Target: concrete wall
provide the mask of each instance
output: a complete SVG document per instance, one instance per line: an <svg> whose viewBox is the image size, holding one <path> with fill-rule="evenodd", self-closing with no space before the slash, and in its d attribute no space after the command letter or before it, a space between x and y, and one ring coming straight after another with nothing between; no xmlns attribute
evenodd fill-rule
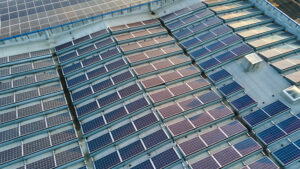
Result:
<svg viewBox="0 0 300 169"><path fill-rule="evenodd" d="M299 41L300 39L300 24L296 23L295 21L275 7L270 3L266 0L249 0L249 2L253 3L256 7L264 11L265 14L275 19L275 23L276 22L279 24L284 26L288 32L290 32L297 35Z"/></svg>

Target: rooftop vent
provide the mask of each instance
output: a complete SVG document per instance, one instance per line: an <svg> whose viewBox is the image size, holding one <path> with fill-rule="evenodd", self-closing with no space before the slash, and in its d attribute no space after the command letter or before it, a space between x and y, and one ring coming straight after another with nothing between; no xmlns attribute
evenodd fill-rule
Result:
<svg viewBox="0 0 300 169"><path fill-rule="evenodd" d="M294 85L295 86L292 86L283 90L283 94L288 101L292 104L296 104L300 103L300 89L298 87Z"/></svg>
<svg viewBox="0 0 300 169"><path fill-rule="evenodd" d="M243 60L242 63L243 66L245 71L248 72L252 72L257 71L261 69L263 65L263 61L256 53L252 53L247 55L246 55Z"/></svg>

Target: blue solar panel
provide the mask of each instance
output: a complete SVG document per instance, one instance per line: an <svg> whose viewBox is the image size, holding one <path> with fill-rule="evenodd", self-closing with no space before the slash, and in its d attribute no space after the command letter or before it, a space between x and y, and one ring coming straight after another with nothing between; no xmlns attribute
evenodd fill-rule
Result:
<svg viewBox="0 0 300 169"><path fill-rule="evenodd" d="M132 113L149 105L149 104L146 100L145 98L140 98L142 99L139 99L133 102L126 105L126 109L127 109L129 113Z"/></svg>
<svg viewBox="0 0 300 169"><path fill-rule="evenodd" d="M209 156L210 157L207 157L192 164L191 163L191 168L194 169L216 169L220 168L220 167L216 161L215 161L213 157Z"/></svg>
<svg viewBox="0 0 300 169"><path fill-rule="evenodd" d="M22 150L21 146L19 146L6 150L0 152L0 164L3 164L8 162L14 160L18 159L22 157Z"/></svg>
<svg viewBox="0 0 300 169"><path fill-rule="evenodd" d="M117 152L113 152L115 153L112 153L102 158L95 161L94 162L95 168L98 169L107 169L111 168L116 165L120 163L121 162Z"/></svg>
<svg viewBox="0 0 300 169"><path fill-rule="evenodd" d="M93 93L91 88L89 87L84 89L83 89L79 91L72 93L72 97L73 101L76 101L88 96L92 94Z"/></svg>
<svg viewBox="0 0 300 169"><path fill-rule="evenodd" d="M107 70L110 71L115 70L127 64L126 63L123 59L121 59L119 60L114 62L106 65Z"/></svg>
<svg viewBox="0 0 300 169"><path fill-rule="evenodd" d="M247 130L248 129L244 126L238 121L234 121L226 125L221 127L221 130L229 137L233 136Z"/></svg>
<svg viewBox="0 0 300 169"><path fill-rule="evenodd" d="M244 156L246 156L254 152L259 150L260 148L261 150L261 146L252 138L247 138L247 139L240 142L234 145L234 146L237 150L238 152Z"/></svg>
<svg viewBox="0 0 300 169"><path fill-rule="evenodd" d="M92 64L99 62L101 59L99 56L100 55L95 55L97 56L92 56L91 58L87 58L82 61L82 65L85 67Z"/></svg>
<svg viewBox="0 0 300 169"><path fill-rule="evenodd" d="M33 169L48 168L55 168L55 163L54 158L53 156L49 156L49 157L44 158L34 162L27 164L26 163L26 168L29 169Z"/></svg>
<svg viewBox="0 0 300 169"><path fill-rule="evenodd" d="M186 36L192 33L189 29L184 29L178 32L174 33L174 35L177 39L181 39L181 38Z"/></svg>
<svg viewBox="0 0 300 169"><path fill-rule="evenodd" d="M166 167L171 164L178 160L179 160L179 159L174 149L172 148L170 149L169 149L159 154L152 158L152 160L154 164L154 166L158 169L160 169Z"/></svg>
<svg viewBox="0 0 300 169"><path fill-rule="evenodd" d="M200 96L197 97L201 100L201 101L203 104L207 104L217 100L221 98L221 97L214 92L215 91L211 91L209 92L204 94Z"/></svg>
<svg viewBox="0 0 300 169"><path fill-rule="evenodd" d="M74 71L79 69L82 68L81 63L79 62L74 64L73 64L69 66L63 67L63 70L64 74L67 74Z"/></svg>
<svg viewBox="0 0 300 169"><path fill-rule="evenodd" d="M65 55L61 56L58 58L59 62L64 62L72 58L77 56L77 53L76 52L72 52L70 53L69 53Z"/></svg>
<svg viewBox="0 0 300 169"><path fill-rule="evenodd" d="M199 65L203 70L207 70L216 66L222 63L220 62L214 58L212 58L208 60L199 64Z"/></svg>
<svg viewBox="0 0 300 169"><path fill-rule="evenodd" d="M193 138L184 142L180 143L179 146L184 153L186 157L187 156L188 156L192 154L205 148L206 146L202 140L198 137L194 137L196 138Z"/></svg>
<svg viewBox="0 0 300 169"><path fill-rule="evenodd" d="M77 50L78 54L81 55L88 53L96 49L94 45L90 45L90 46L85 47Z"/></svg>
<svg viewBox="0 0 300 169"><path fill-rule="evenodd" d="M119 151L121 157L123 161L127 160L132 157L137 155L145 150L143 146L141 141L139 140L135 142L130 144L125 147L121 148Z"/></svg>
<svg viewBox="0 0 300 169"><path fill-rule="evenodd" d="M132 84L134 85L131 85L127 87L120 90L119 89L119 93L122 99L123 98L124 98L129 96L141 90L137 84Z"/></svg>
<svg viewBox="0 0 300 169"><path fill-rule="evenodd" d="M105 80L95 84L92 86L94 91L97 92L101 91L110 87L113 86L113 81L112 83L111 79L106 79L108 80Z"/></svg>
<svg viewBox="0 0 300 169"><path fill-rule="evenodd" d="M277 169L280 168L273 163L275 162L273 162L267 157L263 157L263 158L255 162L248 165L249 168L252 169Z"/></svg>
<svg viewBox="0 0 300 169"><path fill-rule="evenodd" d="M265 112L260 109L247 115L243 117L244 121L245 121L250 125L253 127L262 122L268 119L269 117Z"/></svg>
<svg viewBox="0 0 300 169"><path fill-rule="evenodd" d="M196 45L201 43L198 39L194 38L189 40L188 40L182 43L182 44L185 48L189 48L195 46L196 46Z"/></svg>
<svg viewBox="0 0 300 169"><path fill-rule="evenodd" d="M194 33L196 33L196 32L204 30L206 27L207 29L207 25L203 24L204 23L201 23L194 25L191 27L190 26L190 30Z"/></svg>
<svg viewBox="0 0 300 169"><path fill-rule="evenodd" d="M249 52L252 51L252 48L249 46L245 44L243 44L243 45L232 50L231 51L238 56L240 56Z"/></svg>
<svg viewBox="0 0 300 169"><path fill-rule="evenodd" d="M283 165L286 165L300 158L300 149L295 146L296 145L290 144L278 150L273 153L275 157L276 157L281 161Z"/></svg>
<svg viewBox="0 0 300 169"><path fill-rule="evenodd" d="M222 20L220 19L216 16L214 17L209 18L206 22L203 22L207 25L210 26L214 25L218 23L222 23Z"/></svg>
<svg viewBox="0 0 300 169"><path fill-rule="evenodd" d="M101 108L102 107L103 107L113 103L119 100L120 100L120 98L117 92L115 92L113 93L108 95L100 98L99 100L98 98L98 102Z"/></svg>
<svg viewBox="0 0 300 169"><path fill-rule="evenodd" d="M166 25L166 27L167 27L172 30L173 29L174 29L181 26L185 24L185 23L180 20L179 20L177 21L176 21L172 23Z"/></svg>
<svg viewBox="0 0 300 169"><path fill-rule="evenodd" d="M247 108L248 107L254 104L256 104L256 102L249 96L247 95L245 95L237 99L232 101L231 103L237 111L240 111Z"/></svg>
<svg viewBox="0 0 300 169"><path fill-rule="evenodd" d="M216 130L213 130L209 132L202 134L201 137L205 142L208 146L214 145L215 144L221 141L226 139L226 137L223 132L219 129L214 129Z"/></svg>
<svg viewBox="0 0 300 169"><path fill-rule="evenodd" d="M219 27L212 31L212 32L218 36L224 34L228 32L231 32L231 28L230 28L227 26L222 25L222 26Z"/></svg>
<svg viewBox="0 0 300 169"><path fill-rule="evenodd" d="M149 113L151 114L148 114L134 121L135 127L136 125L137 130L140 130L158 121L156 117L153 113Z"/></svg>
<svg viewBox="0 0 300 169"><path fill-rule="evenodd" d="M257 134L258 137L267 145L271 144L272 143L282 137L285 136L285 133L276 126L273 126Z"/></svg>
<svg viewBox="0 0 300 169"><path fill-rule="evenodd" d="M103 48L104 47L114 43L115 42L111 39L113 38L108 38L99 42L95 43L95 46L99 49Z"/></svg>
<svg viewBox="0 0 300 169"><path fill-rule="evenodd" d="M207 46L206 48L210 50L211 51L216 51L226 46L221 42L218 41L214 43Z"/></svg>
<svg viewBox="0 0 300 169"><path fill-rule="evenodd" d="M215 120L207 113L205 111L204 113L198 114L189 118L192 123L195 127L200 127L212 122L213 121Z"/></svg>
<svg viewBox="0 0 300 169"><path fill-rule="evenodd" d="M262 108L265 112L271 116L274 116L280 113L290 110L290 108L279 100L277 101L276 101Z"/></svg>
<svg viewBox="0 0 300 169"><path fill-rule="evenodd" d="M19 136L19 128L15 127L17 128L14 128L0 132L0 143L2 143L9 140L16 138Z"/></svg>
<svg viewBox="0 0 300 169"><path fill-rule="evenodd" d="M300 127L300 119L296 118L298 117L293 116L289 118L279 123L278 122L278 126L282 129L287 133L289 134L299 129Z"/></svg>
<svg viewBox="0 0 300 169"><path fill-rule="evenodd" d="M239 159L240 158L241 158L240 154L238 154L238 153L234 148L230 147L227 148L213 155L215 158L219 163L222 167L223 167Z"/></svg>
<svg viewBox="0 0 300 169"><path fill-rule="evenodd" d="M113 82L116 84L120 83L129 79L133 77L135 77L129 72L131 71L127 71L123 73L115 76L113 77L112 78Z"/></svg>
<svg viewBox="0 0 300 169"><path fill-rule="evenodd" d="M116 129L112 131L111 132L113 137L115 141L119 140L133 133L134 131L135 133L135 129L132 123L129 123Z"/></svg>
<svg viewBox="0 0 300 169"><path fill-rule="evenodd" d="M200 106L203 105L200 101L194 98L189 99L184 101L179 102L179 105L186 111Z"/></svg>
<svg viewBox="0 0 300 169"><path fill-rule="evenodd" d="M298 147L300 147L300 139L294 142Z"/></svg>
<svg viewBox="0 0 300 169"><path fill-rule="evenodd" d="M199 49L192 52L191 55L193 57L196 59L203 57L211 52L206 48L205 47L200 49Z"/></svg>
<svg viewBox="0 0 300 169"><path fill-rule="evenodd" d="M232 76L230 73L223 69L221 70L216 72L210 75L209 76L209 77L214 83L224 80L222 79L226 79Z"/></svg>
<svg viewBox="0 0 300 169"><path fill-rule="evenodd" d="M236 55L229 51L227 52L226 52L217 56L216 55L216 59L220 61L222 63L226 62L226 61L234 59L237 57Z"/></svg>
<svg viewBox="0 0 300 169"><path fill-rule="evenodd" d="M20 131L21 135L25 135L31 133L41 130L42 130L46 128L46 124L45 120L40 120L38 121L37 121L23 125L20 126Z"/></svg>
<svg viewBox="0 0 300 169"><path fill-rule="evenodd" d="M243 87L238 84L238 83L234 81L234 82L231 83L221 87L221 88L218 89L226 96L229 96L239 91L243 90Z"/></svg>
<svg viewBox="0 0 300 169"><path fill-rule="evenodd" d="M232 35L222 40L221 41L227 45L229 45L237 42L242 40L239 36L235 35Z"/></svg>
<svg viewBox="0 0 300 169"><path fill-rule="evenodd" d="M102 75L108 72L107 71L104 67L103 67L99 67L101 68L98 68L89 72L87 72L87 75L89 79L91 79Z"/></svg>
<svg viewBox="0 0 300 169"><path fill-rule="evenodd" d="M163 142L168 139L168 138L164 131L163 130L159 130L143 138L142 139L147 149L149 149Z"/></svg>
<svg viewBox="0 0 300 169"><path fill-rule="evenodd" d="M108 133L106 134L105 134L92 140L88 141L88 144L89 152L94 152L101 149L106 146L112 143L112 138L111 138L109 133Z"/></svg>
<svg viewBox="0 0 300 169"><path fill-rule="evenodd" d="M109 50L100 54L100 55L103 60L117 55L121 53L120 52L117 47L114 48Z"/></svg>
<svg viewBox="0 0 300 169"><path fill-rule="evenodd" d="M79 117L80 117L89 113L93 111L98 109L99 108L97 102L95 101L92 102L77 108L76 110L78 118Z"/></svg>
<svg viewBox="0 0 300 169"><path fill-rule="evenodd" d="M71 87L76 85L85 81L87 81L87 79L85 75L83 75L85 74L81 75L77 77L67 80L68 87Z"/></svg>
<svg viewBox="0 0 300 169"><path fill-rule="evenodd" d="M149 160L146 161L141 163L131 168L132 169L154 169L154 168Z"/></svg>
<svg viewBox="0 0 300 169"><path fill-rule="evenodd" d="M197 38L203 42L213 38L216 36L212 33L210 32L208 32L204 34L198 36Z"/></svg>
<svg viewBox="0 0 300 169"><path fill-rule="evenodd" d="M41 151L45 149L50 147L51 145L50 146L50 141L49 137L44 137L46 138L42 138L28 143L23 144L23 152L25 156L28 155L32 154L36 152Z"/></svg>
<svg viewBox="0 0 300 169"><path fill-rule="evenodd" d="M53 134L51 136L51 141L53 146L61 144L71 140L77 139L75 138L77 137L74 129L72 128L73 129L66 130L59 133Z"/></svg>
<svg viewBox="0 0 300 169"><path fill-rule="evenodd" d="M190 23L198 19L198 17L194 15L190 15L192 16L189 16L185 18L181 19L184 23L185 25Z"/></svg>
<svg viewBox="0 0 300 169"><path fill-rule="evenodd" d="M127 115L127 113L124 107L121 107L108 113L104 115L105 119L106 119L107 123L110 123L123 117Z"/></svg>
<svg viewBox="0 0 300 169"><path fill-rule="evenodd" d="M83 124L82 125L82 129L84 134L94 130L101 127L105 125L105 124L104 120L102 116L95 118L94 119Z"/></svg>

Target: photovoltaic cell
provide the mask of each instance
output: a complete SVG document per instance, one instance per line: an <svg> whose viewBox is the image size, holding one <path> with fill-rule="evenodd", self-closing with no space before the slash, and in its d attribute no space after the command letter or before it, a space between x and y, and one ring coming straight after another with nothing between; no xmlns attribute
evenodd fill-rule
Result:
<svg viewBox="0 0 300 169"><path fill-rule="evenodd" d="M193 125L197 127L200 127L210 123L214 121L214 120L208 113L204 112L205 113L198 114L194 116L189 118Z"/></svg>
<svg viewBox="0 0 300 169"><path fill-rule="evenodd" d="M268 145L282 137L285 136L285 133L282 131L276 126L273 126L257 134L258 137L267 145Z"/></svg>
<svg viewBox="0 0 300 169"><path fill-rule="evenodd" d="M47 148L50 147L50 141L49 137L44 137L46 138L42 138L25 144L23 144L23 147L24 155L29 155Z"/></svg>
<svg viewBox="0 0 300 169"><path fill-rule="evenodd" d="M106 73L107 73L107 71L104 67L100 67L100 68L95 69L91 71L87 72L87 75L89 79L93 79L94 78L102 75ZM85 81L84 79L83 81Z"/></svg>
<svg viewBox="0 0 300 169"><path fill-rule="evenodd" d="M168 126L169 129L174 136L177 136L186 132L192 129L193 129L193 127L188 120L183 120L181 121Z"/></svg>
<svg viewBox="0 0 300 169"><path fill-rule="evenodd" d="M200 68L204 69L202 70L207 70L212 68L222 63L220 62L214 58L212 58L199 64Z"/></svg>
<svg viewBox="0 0 300 169"><path fill-rule="evenodd" d="M238 151L244 156L246 156L256 151L257 151L262 148L253 138L249 138L245 140L243 140L243 141L236 144L234 146L237 150Z"/></svg>
<svg viewBox="0 0 300 169"><path fill-rule="evenodd" d="M287 165L293 161L294 161L300 158L300 149L295 146L296 145L290 144L278 150L273 153L275 157L276 157L281 161L283 165Z"/></svg>
<svg viewBox="0 0 300 169"><path fill-rule="evenodd" d="M116 129L112 131L111 132L113 137L115 141L119 140L133 133L134 131L135 133L135 129L132 123L129 123Z"/></svg>
<svg viewBox="0 0 300 169"><path fill-rule="evenodd" d="M22 157L22 150L21 146L19 146L6 150L0 152L0 164L4 164L10 161L12 161L18 159Z"/></svg>
<svg viewBox="0 0 300 169"><path fill-rule="evenodd" d="M179 144L179 146L184 153L186 157L187 156L188 156L192 154L205 148L206 146L202 140L198 137L194 137L196 138L193 138L189 140Z"/></svg>
<svg viewBox="0 0 300 169"><path fill-rule="evenodd" d="M216 55L216 59L222 63L224 63L228 61L236 58L237 56L230 51L229 51L227 52L226 52L217 56Z"/></svg>
<svg viewBox="0 0 300 169"><path fill-rule="evenodd" d="M265 112L271 116L274 116L280 113L290 110L290 108L279 100L277 101L276 101L262 108Z"/></svg>
<svg viewBox="0 0 300 169"><path fill-rule="evenodd" d="M228 78L232 76L230 73L223 69L210 75L209 76L210 79L215 83L223 80Z"/></svg>
<svg viewBox="0 0 300 169"><path fill-rule="evenodd" d="M159 154L152 158L152 160L154 164L154 166L158 169L164 168L178 160L179 160L178 156L173 148L172 148L170 149L169 149Z"/></svg>
<svg viewBox="0 0 300 169"><path fill-rule="evenodd" d="M265 112L260 109L247 115L243 117L243 121L244 120L253 127L264 121L268 119L269 117Z"/></svg>
<svg viewBox="0 0 300 169"><path fill-rule="evenodd" d="M154 168L149 160L146 161L141 163L131 168L132 169L154 169Z"/></svg>
<svg viewBox="0 0 300 169"><path fill-rule="evenodd" d="M82 60L81 64L82 62L83 67L85 67L100 61L102 59L98 56L100 55L95 55L97 56L93 56L89 58L85 58L84 60Z"/></svg>
<svg viewBox="0 0 300 169"><path fill-rule="evenodd" d="M81 150L79 146L72 148L56 154L55 155L56 162L57 166L61 166L76 160L82 157L82 155Z"/></svg>
<svg viewBox="0 0 300 169"><path fill-rule="evenodd" d="M229 96L239 91L243 90L243 87L236 82L235 81L231 83L221 87L219 90L226 96Z"/></svg>
<svg viewBox="0 0 300 169"><path fill-rule="evenodd" d="M107 80L102 81L93 85L92 87L95 92L98 92L108 88L112 86L113 86L113 81L112 83L111 79L107 79Z"/></svg>
<svg viewBox="0 0 300 169"><path fill-rule="evenodd" d="M120 100L120 98L117 92L115 92L113 93L108 95L100 98L99 100L98 98L98 102L101 108L102 107L103 107L113 103L119 100Z"/></svg>
<svg viewBox="0 0 300 169"><path fill-rule="evenodd" d="M221 127L221 130L229 137L233 136L247 130L248 129L244 126L238 121L234 121L226 125Z"/></svg>
<svg viewBox="0 0 300 169"><path fill-rule="evenodd" d="M134 85L131 85L127 87L120 90L119 89L119 93L122 99L123 98L124 98L129 96L135 93L136 93L141 90L137 84L132 84Z"/></svg>
<svg viewBox="0 0 300 169"><path fill-rule="evenodd" d="M89 95L91 95L93 93L90 87L83 89L79 91L72 93L72 97L73 101L76 101L88 96Z"/></svg>
<svg viewBox="0 0 300 169"><path fill-rule="evenodd" d="M225 149L217 153L216 153L213 155L215 158L219 163L223 167L237 160L242 157L231 147L229 147Z"/></svg>
<svg viewBox="0 0 300 169"><path fill-rule="evenodd" d="M14 128L4 131L0 132L0 143L6 142L7 141L18 137L19 135L19 128Z"/></svg>
<svg viewBox="0 0 300 169"><path fill-rule="evenodd" d="M231 51L238 56L240 56L253 50L251 47L245 44L239 47L235 48L232 50Z"/></svg>
<svg viewBox="0 0 300 169"><path fill-rule="evenodd" d="M125 147L124 147L119 150L120 155L123 160L123 161L127 160L132 157L137 155L145 150L140 140L139 140L135 142L130 144Z"/></svg>
<svg viewBox="0 0 300 169"><path fill-rule="evenodd" d="M300 119L299 119L295 116L293 116L289 118L279 123L278 122L278 126L282 129L287 133L289 134L299 129L300 127Z"/></svg>
<svg viewBox="0 0 300 169"><path fill-rule="evenodd" d="M74 129L70 129L68 130L62 131L62 132L51 135L51 139L52 145L57 145L67 142L76 138L77 137Z"/></svg>
<svg viewBox="0 0 300 169"><path fill-rule="evenodd" d="M107 123L110 123L123 117L127 115L127 113L124 107L121 107L108 113L104 115L105 119L106 119Z"/></svg>
<svg viewBox="0 0 300 169"><path fill-rule="evenodd" d="M116 165L120 163L121 162L119 157L117 153L118 152L113 152L115 153L112 153L102 158L95 161L94 162L95 168L98 169L107 169L111 168Z"/></svg>
<svg viewBox="0 0 300 169"><path fill-rule="evenodd" d="M222 131L218 129L214 129L216 130L213 130L209 132L202 134L201 137L205 142L208 146L214 145L215 144L221 141L226 139L226 137Z"/></svg>
<svg viewBox="0 0 300 169"><path fill-rule="evenodd" d="M135 125L138 131L139 130L140 130L144 128L149 126L149 125L153 124L158 121L156 117L153 113L149 113L151 114L148 114L138 119L133 122Z"/></svg>
<svg viewBox="0 0 300 169"><path fill-rule="evenodd" d="M201 101L203 104L207 104L215 101L221 98L221 97L214 92L215 91L211 91L209 92L199 96L198 97Z"/></svg>
<svg viewBox="0 0 300 169"><path fill-rule="evenodd" d="M91 153L101 149L106 146L112 143L112 140L108 132L107 134L105 134L92 140L88 141L88 144L89 152L91 152Z"/></svg>
<svg viewBox="0 0 300 169"><path fill-rule="evenodd" d="M84 134L94 130L101 127L105 125L105 124L104 120L102 116L95 118L94 119L83 124L82 125L82 129Z"/></svg>
<svg viewBox="0 0 300 169"><path fill-rule="evenodd" d="M250 96L246 95L243 96L237 99L232 101L231 103L237 111L240 111L247 108L248 107L254 104L256 104L256 100L255 102Z"/></svg>
<svg viewBox="0 0 300 169"><path fill-rule="evenodd" d="M167 140L168 138L166 134L163 130L159 130L143 138L142 139L142 140L144 143L147 149L149 149Z"/></svg>
<svg viewBox="0 0 300 169"><path fill-rule="evenodd" d="M179 102L179 104L185 111L190 110L203 105L198 99L192 98L190 99L189 99Z"/></svg>
<svg viewBox="0 0 300 169"><path fill-rule="evenodd" d="M133 102L126 105L126 109L127 109L129 113L132 113L141 109L149 105L149 104L145 98L140 98L142 99L139 99Z"/></svg>
<svg viewBox="0 0 300 169"><path fill-rule="evenodd" d="M40 120L32 123L30 123L20 126L20 131L21 135L25 135L31 133L41 130L45 129L46 128L46 124L45 120Z"/></svg>
<svg viewBox="0 0 300 169"><path fill-rule="evenodd" d="M99 108L97 103L95 102L97 101L93 101L93 102L87 104L80 107L76 108L77 116L80 117L85 115L98 109Z"/></svg>
<svg viewBox="0 0 300 169"><path fill-rule="evenodd" d="M116 84L120 83L134 77L130 72L131 71L127 71L123 73L116 76L112 77L113 82Z"/></svg>
<svg viewBox="0 0 300 169"><path fill-rule="evenodd" d="M182 111L182 109L176 104L172 104L172 105L158 109L159 112L164 119L174 116L181 113Z"/></svg>
<svg viewBox="0 0 300 169"><path fill-rule="evenodd" d="M251 169L279 169L279 167L267 157L263 157L263 158L259 160L254 162L254 163L249 164L248 167Z"/></svg>
<svg viewBox="0 0 300 169"><path fill-rule="evenodd" d="M55 166L54 157L52 156L48 157L47 157L40 160L36 161L32 163L26 164L26 168L29 169L34 169L49 168L55 168Z"/></svg>
<svg viewBox="0 0 300 169"><path fill-rule="evenodd" d="M77 77L67 80L68 87L71 87L76 85L85 81L87 81L87 79L85 75L83 75L85 74L81 75Z"/></svg>
<svg viewBox="0 0 300 169"><path fill-rule="evenodd" d="M191 168L194 169L216 169L220 168L220 167L216 161L210 156L208 157L207 157L203 159L192 164L191 163Z"/></svg>
<svg viewBox="0 0 300 169"><path fill-rule="evenodd" d="M212 116L217 120L222 118L226 116L228 116L234 113L227 107L223 105L220 106L208 111L211 116Z"/></svg>

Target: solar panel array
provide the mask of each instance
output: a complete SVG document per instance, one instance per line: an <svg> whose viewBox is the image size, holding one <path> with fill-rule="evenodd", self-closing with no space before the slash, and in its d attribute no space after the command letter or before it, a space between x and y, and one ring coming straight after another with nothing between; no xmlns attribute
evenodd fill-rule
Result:
<svg viewBox="0 0 300 169"><path fill-rule="evenodd" d="M53 49L55 56L48 50L7 57L1 60L0 71L0 168L93 168L97 169L120 168L214 168L232 167L237 168L278 168L273 159L283 167L294 165L299 158L299 129L299 114L294 114L286 102L278 100L260 107L252 94L247 92L247 88L227 70L221 67L255 51L288 41L288 45L296 50L298 44L290 41L295 37L285 32L269 18L265 16L248 2L236 0L208 0L176 11L159 18L110 27L57 46ZM262 24L265 30L258 34L257 26ZM271 153L265 154L266 147ZM92 163L85 161L84 156ZM249 128L250 135L244 123ZM283 147L277 147L280 142ZM260 41L254 39L258 37Z"/></svg>

